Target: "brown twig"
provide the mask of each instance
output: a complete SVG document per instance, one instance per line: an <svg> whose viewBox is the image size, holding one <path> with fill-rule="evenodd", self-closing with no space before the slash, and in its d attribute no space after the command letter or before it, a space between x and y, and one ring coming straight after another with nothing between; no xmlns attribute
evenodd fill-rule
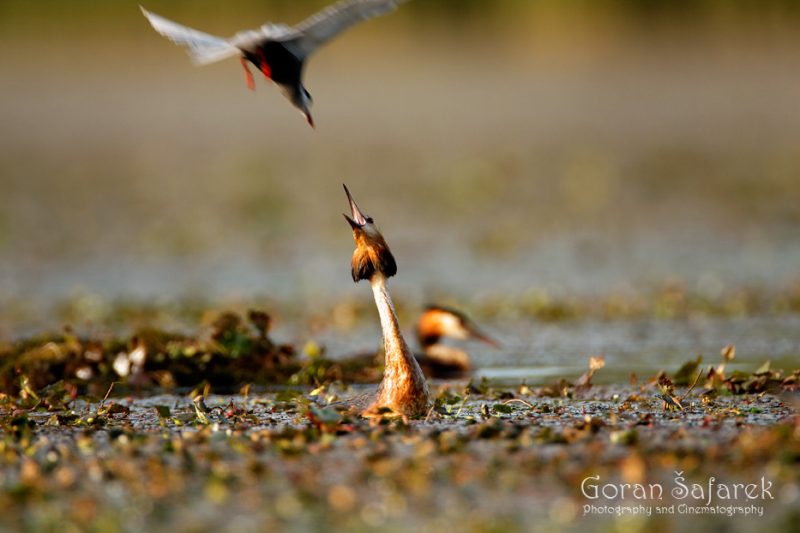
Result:
<svg viewBox="0 0 800 533"><path fill-rule="evenodd" d="M534 405L524 400L515 398L513 398L502 402L503 405L506 405L510 403L515 402L521 403L530 408L531 409L535 409Z"/></svg>
<svg viewBox="0 0 800 533"><path fill-rule="evenodd" d="M32 407L28 409L23 409L20 411L27 412L32 412L36 409L42 404L42 400L40 399L38 399L37 403Z"/></svg>
<svg viewBox="0 0 800 533"><path fill-rule="evenodd" d="M697 376L692 384L688 390L680 397L681 403L695 387L699 381L699 380L703 373L703 369L701 367L698 372Z"/></svg>
<svg viewBox="0 0 800 533"><path fill-rule="evenodd" d="M113 389L115 384L120 383L118 382L111 382L111 383L103 399L100 403L99 407L103 407L103 406L105 402L108 398Z"/></svg>

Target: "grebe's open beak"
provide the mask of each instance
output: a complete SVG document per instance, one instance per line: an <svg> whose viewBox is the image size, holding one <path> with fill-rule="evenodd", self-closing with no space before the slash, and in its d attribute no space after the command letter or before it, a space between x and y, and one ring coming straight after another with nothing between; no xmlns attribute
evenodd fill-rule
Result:
<svg viewBox="0 0 800 533"><path fill-rule="evenodd" d="M367 217L361 212L352 196L344 183L343 186L347 195L351 211L351 217L346 214L342 214L346 219L353 229L359 229L367 224Z"/></svg>

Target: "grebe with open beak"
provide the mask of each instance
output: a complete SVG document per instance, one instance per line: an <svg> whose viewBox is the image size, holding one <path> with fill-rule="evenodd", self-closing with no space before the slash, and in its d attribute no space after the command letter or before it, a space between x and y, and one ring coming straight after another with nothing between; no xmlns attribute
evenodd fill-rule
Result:
<svg viewBox="0 0 800 533"><path fill-rule="evenodd" d="M361 414L366 417L375 416L386 408L400 415L412 417L424 415L428 412L430 405L430 393L423 373L402 335L392 301L387 288L387 279L397 273L396 262L384 238L375 225L373 219L362 212L345 186L351 214L344 216L351 226L356 247L352 257L351 268L353 281L368 280L371 287L380 318L385 348L384 374L374 399Z"/></svg>

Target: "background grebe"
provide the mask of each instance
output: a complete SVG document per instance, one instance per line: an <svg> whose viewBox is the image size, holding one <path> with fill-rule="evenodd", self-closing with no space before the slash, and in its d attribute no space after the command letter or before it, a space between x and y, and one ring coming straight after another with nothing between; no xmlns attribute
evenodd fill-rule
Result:
<svg viewBox="0 0 800 533"><path fill-rule="evenodd" d="M352 216L344 215L352 229L356 247L352 257L351 268L354 281L369 280L380 317L385 347L385 365L384 374L375 398L362 413L363 417L378 414L384 407L404 416L420 416L427 412L430 402L430 394L423 374L401 333L393 304L386 285L388 277L395 275L397 268L395 260L386 242L371 218L361 212L346 187L344 187L350 206Z"/></svg>
<svg viewBox="0 0 800 533"><path fill-rule="evenodd" d="M415 348L413 353L424 375L429 378L452 379L467 377L471 374L473 367L470 354L459 345L451 344L449 340L462 341L478 340L495 348L500 348L500 343L485 333L464 313L454 308L428 304L416 321L415 332L419 349ZM348 368L373 368L382 366L384 357L382 350L367 350L336 358L338 362Z"/></svg>
<svg viewBox="0 0 800 533"><path fill-rule="evenodd" d="M228 39L207 34L176 23L141 8L143 13L156 31L176 44L187 47L192 60L197 64L204 65L239 55L245 72L248 87L254 90L255 86L253 78L247 66L248 61L257 67L267 78L275 82L289 101L303 114L310 126L315 127L310 111L313 100L301 81L306 59L322 45L358 22L385 14L395 9L399 0L343 0L315 14L293 27L283 24L264 23L259 29L242 31Z"/></svg>
<svg viewBox="0 0 800 533"><path fill-rule="evenodd" d="M462 312L449 307L429 305L417 321L416 334L422 353L415 355L425 375L430 377L441 378L453 378L468 375L472 368L472 364L468 353L460 347L442 343L442 340L447 338L461 340L478 340L496 348L499 347L499 342L482 332L474 322Z"/></svg>

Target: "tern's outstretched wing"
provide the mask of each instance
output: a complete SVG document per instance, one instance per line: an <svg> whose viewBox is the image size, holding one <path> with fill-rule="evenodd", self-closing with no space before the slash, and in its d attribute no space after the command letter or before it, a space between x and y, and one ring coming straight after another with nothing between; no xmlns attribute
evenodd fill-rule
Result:
<svg viewBox="0 0 800 533"><path fill-rule="evenodd" d="M144 15L156 31L176 44L187 48L188 53L195 64L204 65L241 54L239 49L223 38L215 36L181 25L150 12L140 6Z"/></svg>
<svg viewBox="0 0 800 533"><path fill-rule="evenodd" d="M386 14L396 9L397 5L407 0L342 0L336 3L304 20L293 28L301 35L293 44L304 59L322 45L342 32L361 21Z"/></svg>

